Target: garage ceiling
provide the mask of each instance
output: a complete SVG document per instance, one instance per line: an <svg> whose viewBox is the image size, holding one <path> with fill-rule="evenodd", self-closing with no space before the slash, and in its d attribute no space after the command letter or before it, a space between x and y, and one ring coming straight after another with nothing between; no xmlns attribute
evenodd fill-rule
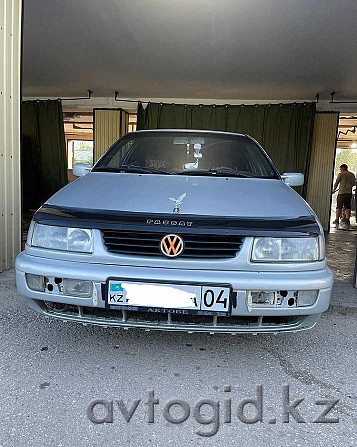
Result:
<svg viewBox="0 0 357 447"><path fill-rule="evenodd" d="M286 99L313 99L318 91L325 100L333 89L337 99L357 99L357 0L349 0L150 0L24 0L23 96L85 96L87 88L93 90L95 96L112 96L117 89L122 97L149 98Z"/></svg>

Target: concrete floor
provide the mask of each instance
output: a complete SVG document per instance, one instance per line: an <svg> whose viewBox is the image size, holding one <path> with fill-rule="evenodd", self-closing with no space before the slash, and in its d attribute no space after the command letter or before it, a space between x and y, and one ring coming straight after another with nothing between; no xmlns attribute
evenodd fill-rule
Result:
<svg viewBox="0 0 357 447"><path fill-rule="evenodd" d="M326 235L326 252L329 266L333 269L335 277L335 281L344 282L352 282L355 266L354 262L356 255L357 233L357 227L352 225L350 231L332 229L330 233Z"/></svg>
<svg viewBox="0 0 357 447"><path fill-rule="evenodd" d="M357 290L352 286L354 278L355 261L356 257L357 235L357 227L353 226L351 231L337 230L333 229L326 237L326 252L329 266L333 270L335 277L334 292L332 296L332 305L337 306L357 309Z"/></svg>
<svg viewBox="0 0 357 447"><path fill-rule="evenodd" d="M246 336L234 336L128 331L82 326L43 318L25 307L15 288L13 270L0 274L0 376L1 410L0 447L25 446L168 446L198 445L287 446L320 446L351 447L357 445L356 343L357 327L357 291L351 287L357 233L339 231L328 236L328 257L337 277L332 306L312 331L297 334ZM115 403L113 423L95 425L87 419L86 410L91 400L99 398L110 400L122 398L128 408L135 399L142 399L130 422L125 422ZM214 424L202 425L195 420L193 410L195 403L204 397L220 403L220 422L217 434L209 438L198 435L196 431L209 432ZM236 416L237 405L244 397L254 397L256 385L263 385L263 422L251 425L241 422ZM285 383L290 386L290 399L306 398L298 407L306 423L282 423L282 388ZM174 398L186 400L192 412L185 422L178 424L167 423L163 415L164 402ZM339 417L339 423L312 423L324 407L314 403L320 398L340 400L328 417ZM149 390L153 390L160 403L155 406L155 423L148 423L145 408ZM224 423L223 407L226 398L232 399L232 423ZM205 417L209 417L212 410L205 406ZM231 392L223 392L226 385L231 385ZM248 406L247 415L254 414ZM171 413L178 417L174 407Z"/></svg>

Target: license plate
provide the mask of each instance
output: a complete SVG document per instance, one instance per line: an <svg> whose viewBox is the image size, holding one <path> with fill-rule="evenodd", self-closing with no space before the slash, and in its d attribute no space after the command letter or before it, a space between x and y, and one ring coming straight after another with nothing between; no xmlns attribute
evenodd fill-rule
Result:
<svg viewBox="0 0 357 447"><path fill-rule="evenodd" d="M230 314L231 296L231 289L229 286L209 285L171 284L157 283L133 282L120 280L109 280L108 283L106 304L109 309L123 309L137 311L160 312L183 314L187 314L192 313L204 315L222 315L227 316Z"/></svg>

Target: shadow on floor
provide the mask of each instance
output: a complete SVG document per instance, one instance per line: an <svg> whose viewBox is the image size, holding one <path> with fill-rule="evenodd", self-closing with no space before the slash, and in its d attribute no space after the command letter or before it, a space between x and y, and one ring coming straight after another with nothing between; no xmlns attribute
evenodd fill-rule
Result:
<svg viewBox="0 0 357 447"><path fill-rule="evenodd" d="M351 226L351 230L347 231L341 229L337 230L331 226L331 232L325 235L326 241L326 250L328 265L333 270L335 277L335 281L353 283L356 254L357 228L356 226Z"/></svg>

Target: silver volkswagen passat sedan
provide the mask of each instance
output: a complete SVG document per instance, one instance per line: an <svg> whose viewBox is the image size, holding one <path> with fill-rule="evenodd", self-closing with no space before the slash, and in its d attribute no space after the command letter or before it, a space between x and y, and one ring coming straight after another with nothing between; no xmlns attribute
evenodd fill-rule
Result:
<svg viewBox="0 0 357 447"><path fill-rule="evenodd" d="M74 174L79 178L56 193L36 213L31 224L25 249L16 259L17 288L31 308L45 315L68 321L116 327L225 333L292 332L312 328L329 305L334 276L326 264L324 235L320 223L311 208L291 187L303 184L303 174L287 173L281 176L265 152L254 139L246 135L221 132L182 130L157 130L129 133L115 143L92 168L87 165L74 165Z"/></svg>

